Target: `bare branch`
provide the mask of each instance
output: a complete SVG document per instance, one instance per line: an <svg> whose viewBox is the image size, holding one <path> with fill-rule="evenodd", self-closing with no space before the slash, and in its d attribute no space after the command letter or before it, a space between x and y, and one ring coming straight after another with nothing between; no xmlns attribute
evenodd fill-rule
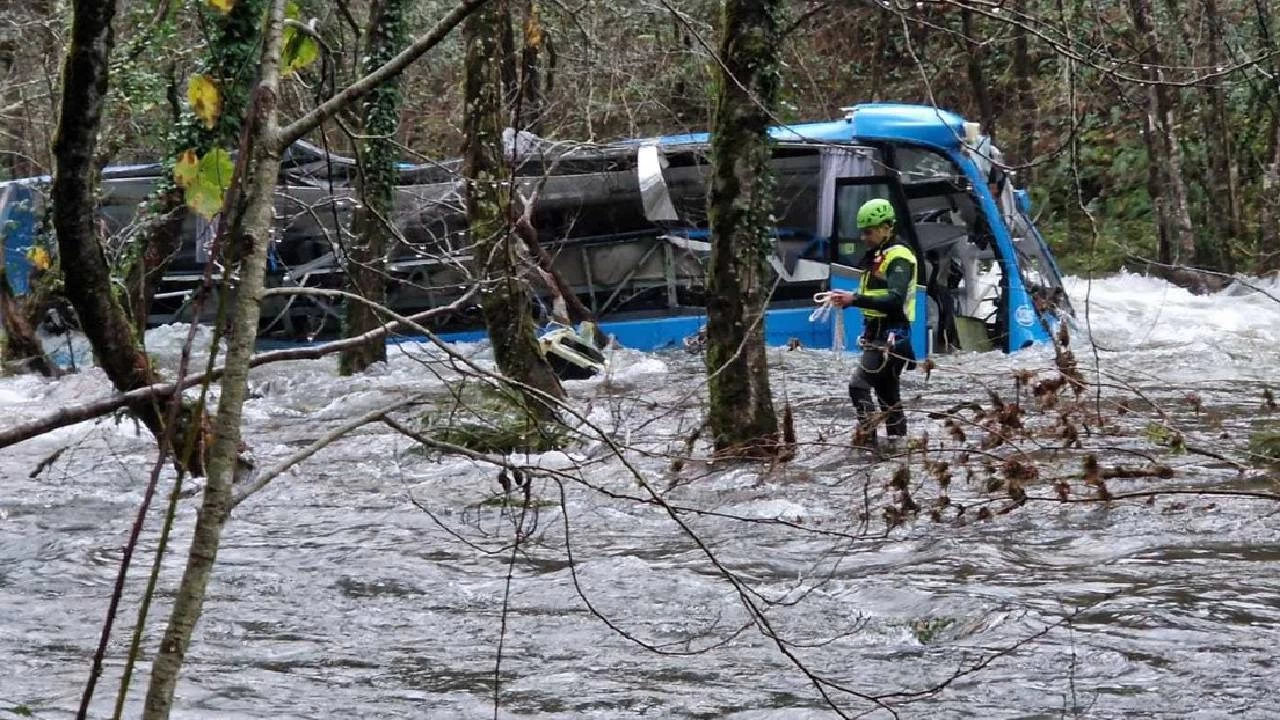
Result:
<svg viewBox="0 0 1280 720"><path fill-rule="evenodd" d="M252 483L244 487L236 493L231 503L231 509L235 508L252 495L266 487L272 480L358 428L365 425L385 419L388 414L419 401L423 398L424 394L415 394L385 407L368 413L341 425L279 463L265 471L253 479Z"/></svg>
<svg viewBox="0 0 1280 720"><path fill-rule="evenodd" d="M355 101L402 71L424 54L436 46L457 26L468 16L488 0L464 0L443 18L424 36L413 43L389 62L345 89L304 116L282 128L277 136L278 147L282 149L290 145Z"/></svg>

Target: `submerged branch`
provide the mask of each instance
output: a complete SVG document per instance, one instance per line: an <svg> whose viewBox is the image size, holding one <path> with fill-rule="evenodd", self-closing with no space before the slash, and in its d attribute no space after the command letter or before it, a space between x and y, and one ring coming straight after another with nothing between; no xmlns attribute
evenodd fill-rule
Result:
<svg viewBox="0 0 1280 720"><path fill-rule="evenodd" d="M1261 491L1206 489L1184 488L1169 488L1156 490L1109 494L1104 497L1044 497L1028 496L1027 500L1046 502L1069 503L1102 503L1119 500L1153 500L1161 496L1178 496L1225 497L1280 502L1280 493Z"/></svg>

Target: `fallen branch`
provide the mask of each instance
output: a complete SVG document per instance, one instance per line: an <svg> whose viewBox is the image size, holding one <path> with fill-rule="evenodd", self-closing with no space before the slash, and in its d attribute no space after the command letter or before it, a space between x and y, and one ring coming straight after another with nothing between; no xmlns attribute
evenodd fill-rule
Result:
<svg viewBox="0 0 1280 720"><path fill-rule="evenodd" d="M1127 259L1133 262L1145 264L1149 273L1190 291L1194 294L1205 294L1222 291L1233 282L1257 292L1280 304L1280 298L1268 291L1243 279L1240 275L1164 263L1134 255L1128 255Z"/></svg>
<svg viewBox="0 0 1280 720"><path fill-rule="evenodd" d="M1133 479L1151 477L1166 479L1173 476L1173 469L1163 464L1154 464L1149 466L1131 467L1119 466L1104 468L1099 472L1101 479Z"/></svg>
<svg viewBox="0 0 1280 720"><path fill-rule="evenodd" d="M157 383L117 395L63 408L47 416L0 431L0 448L7 447L57 429L110 414L119 409L149 399L166 397L189 387L220 378L225 370L224 366L219 366L210 372L187 376L179 382ZM408 320L415 324L436 316L460 310L477 291L474 287L450 305L430 309L406 318L400 318L362 335L319 345L265 352L255 355L249 362L250 367L285 361L318 359L384 336L396 330ZM267 291L268 294L331 294L327 292L311 292L314 288L278 288Z"/></svg>
<svg viewBox="0 0 1280 720"><path fill-rule="evenodd" d="M1111 494L1106 497L1068 497L1028 496L1027 500L1034 501L1068 503L1101 503L1119 500L1130 500L1135 499L1152 500L1161 496L1188 495L1206 497L1221 497L1240 498L1280 502L1280 493L1259 491L1202 489L1176 489L1168 489Z"/></svg>

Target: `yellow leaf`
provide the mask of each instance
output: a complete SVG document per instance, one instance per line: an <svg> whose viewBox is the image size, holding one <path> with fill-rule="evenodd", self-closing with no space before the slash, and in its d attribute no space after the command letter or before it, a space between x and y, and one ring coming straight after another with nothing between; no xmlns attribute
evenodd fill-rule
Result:
<svg viewBox="0 0 1280 720"><path fill-rule="evenodd" d="M184 188L190 186L195 179L198 171L198 158L195 149L188 149L179 155L174 168L174 179L178 186Z"/></svg>
<svg viewBox="0 0 1280 720"><path fill-rule="evenodd" d="M525 46L529 48L536 49L541 47L543 39L543 30L538 15L538 9L536 4L530 7L530 11L525 20L524 26Z"/></svg>
<svg viewBox="0 0 1280 720"><path fill-rule="evenodd" d="M206 0L209 5L223 14L229 13L235 4L236 0Z"/></svg>
<svg viewBox="0 0 1280 720"><path fill-rule="evenodd" d="M202 74L198 74L191 77L188 86L188 99L196 116L202 120L206 128L213 129L220 113L220 94L216 85L212 79Z"/></svg>
<svg viewBox="0 0 1280 720"><path fill-rule="evenodd" d="M43 247L35 246L30 249L27 254L28 259L32 266L41 271L47 270L51 264L51 259L49 253Z"/></svg>
<svg viewBox="0 0 1280 720"><path fill-rule="evenodd" d="M200 216L208 220L213 218L222 208L222 198L208 186L200 185L189 191L186 195L187 205Z"/></svg>

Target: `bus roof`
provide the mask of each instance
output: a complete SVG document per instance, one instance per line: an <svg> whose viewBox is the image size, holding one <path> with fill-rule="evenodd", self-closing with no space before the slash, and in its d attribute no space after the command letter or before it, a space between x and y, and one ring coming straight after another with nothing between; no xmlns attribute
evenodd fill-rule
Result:
<svg viewBox="0 0 1280 720"><path fill-rule="evenodd" d="M849 144L874 141L895 141L917 143L941 149L958 149L965 134L965 119L952 112L925 105L890 103L867 103L853 106L843 120L801 123L770 127L770 135L778 141L833 143ZM672 135L655 138L631 140L626 144L645 144L656 143L662 145L706 144L710 138L709 132Z"/></svg>

